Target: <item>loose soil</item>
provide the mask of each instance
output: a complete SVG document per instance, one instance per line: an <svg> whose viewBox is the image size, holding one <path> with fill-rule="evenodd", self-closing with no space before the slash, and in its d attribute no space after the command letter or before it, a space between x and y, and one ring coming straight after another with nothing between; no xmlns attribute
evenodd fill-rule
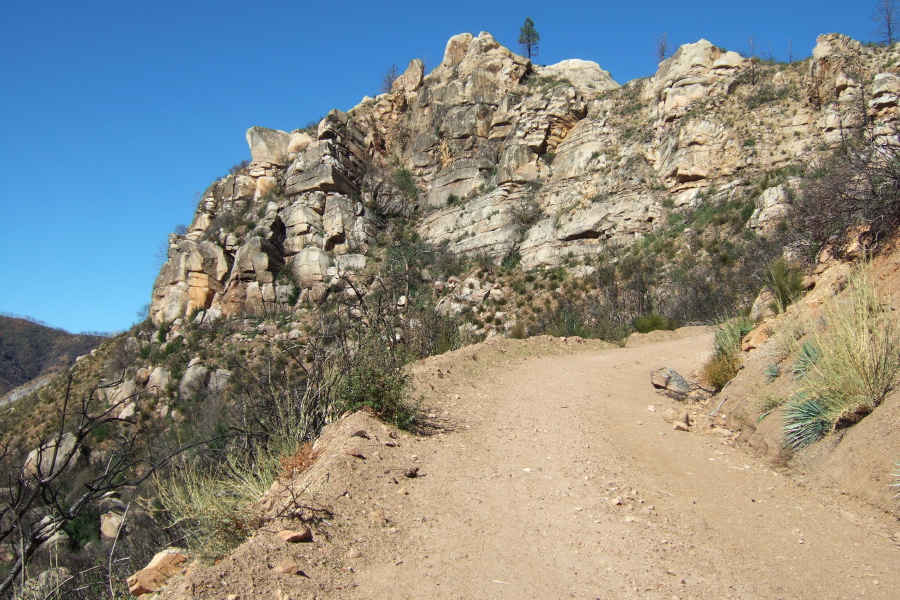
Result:
<svg viewBox="0 0 900 600"><path fill-rule="evenodd" d="M691 432L676 431L663 416L684 413L686 405L653 389L648 373L666 365L687 376L697 371L712 346L712 331L704 327L633 337L625 349L578 339L495 340L420 362L413 371L428 419L423 436L397 432L361 412L331 424L318 443L315 466L269 494L267 509L280 514L231 555L213 566L192 568L160 595L164 598L277 599L686 598L896 598L900 589L900 525L894 516L834 490L805 484L761 461L715 417L705 417L719 402L694 406ZM288 544L276 535L281 528L298 528L303 520L313 528L313 542ZM293 561L297 574L283 573L285 561ZM417 466L417 477L404 475Z"/></svg>

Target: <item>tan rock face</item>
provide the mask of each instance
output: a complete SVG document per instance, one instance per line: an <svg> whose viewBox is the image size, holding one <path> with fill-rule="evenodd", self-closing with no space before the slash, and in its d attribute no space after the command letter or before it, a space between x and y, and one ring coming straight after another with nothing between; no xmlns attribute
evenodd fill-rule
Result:
<svg viewBox="0 0 900 600"><path fill-rule="evenodd" d="M813 58L810 64L806 86L806 93L808 101L814 106L819 107L834 99L839 99L843 93L847 100L847 90L858 85L847 72L859 66L859 62L862 52L862 48L860 43L846 36L832 33L818 36L817 44L813 51Z"/></svg>
<svg viewBox="0 0 900 600"><path fill-rule="evenodd" d="M156 554L146 567L127 579L130 594L138 596L159 591L171 577L181 571L183 565L186 561L185 556L176 550L168 549Z"/></svg>
<svg viewBox="0 0 900 600"><path fill-rule="evenodd" d="M286 300L299 297L300 302L319 302L334 291L344 293L336 279L340 273L360 271L359 260L370 250L383 216L400 215L414 218L421 236L430 243L446 243L450 252L483 253L498 259L516 251L525 267L556 265L570 257L593 256L661 229L673 212L696 208L706 202L741 201L750 183L768 171L814 160L817 152L839 142L845 128L862 115L857 109L866 97L874 135L893 140L900 123L900 79L892 73L877 73L884 63L877 51L835 34L821 37L806 75L796 68L765 65L719 49L705 39L682 47L649 78L620 86L596 63L573 59L542 68L498 44L489 33L459 35L449 39L442 62L427 76L421 61L413 60L389 93L367 99L348 111L331 110L313 133L252 128L246 134L253 161L248 171L220 178L204 193L187 234L171 236L167 260L154 284L150 313L154 323L170 322L199 310L216 315L289 308ZM747 226L763 236L772 232L789 215L797 181L782 181L759 194ZM397 184L400 172L408 180L404 187Z"/></svg>
<svg viewBox="0 0 900 600"><path fill-rule="evenodd" d="M258 127L251 127L246 135L253 163L268 163L279 166L283 166L287 164L291 135L286 132Z"/></svg>

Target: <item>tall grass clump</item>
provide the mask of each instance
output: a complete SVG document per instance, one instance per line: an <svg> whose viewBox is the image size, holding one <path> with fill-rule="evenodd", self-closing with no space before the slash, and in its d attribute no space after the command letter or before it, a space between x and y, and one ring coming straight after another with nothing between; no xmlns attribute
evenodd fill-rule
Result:
<svg viewBox="0 0 900 600"><path fill-rule="evenodd" d="M797 267L790 264L783 257L776 260L767 270L765 279L774 296L773 309L779 314L784 312L795 300L801 296L804 290L803 285L803 272Z"/></svg>
<svg viewBox="0 0 900 600"><path fill-rule="evenodd" d="M832 430L854 424L873 411L900 382L900 320L896 314L882 306L877 296L870 267L858 268L842 297L836 297L824 310L825 328L814 331L808 344L817 349L819 357L806 370L785 410L784 419L785 444L790 447L801 448L816 441Z"/></svg>
<svg viewBox="0 0 900 600"><path fill-rule="evenodd" d="M701 373L701 379L715 391L720 391L736 376L740 368L741 341L753 328L753 323L745 317L737 317L723 322L716 329L714 340L714 355L704 366Z"/></svg>

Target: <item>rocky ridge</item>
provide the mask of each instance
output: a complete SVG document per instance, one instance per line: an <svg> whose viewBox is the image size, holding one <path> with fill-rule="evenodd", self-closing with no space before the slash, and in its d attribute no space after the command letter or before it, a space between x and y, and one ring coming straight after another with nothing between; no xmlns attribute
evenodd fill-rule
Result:
<svg viewBox="0 0 900 600"><path fill-rule="evenodd" d="M721 50L705 40L683 46L651 76L621 86L595 63L573 59L543 68L501 46L488 33L455 35L448 43L443 61L427 76L420 60L413 60L389 93L366 99L348 111L332 110L313 131L284 132L255 127L246 132L252 160L248 168L217 181L205 192L186 234L170 236L168 259L155 282L150 313L154 323L172 322L201 310L226 315L320 301L337 287L341 276L366 270L367 254L386 216L412 216L422 237L453 252L520 258L524 268L558 264L567 258L597 255L659 229L671 213L739 196L759 176L810 161L841 142L843 130L862 119L871 120L878 135L891 135L895 127L900 80L891 70L899 57L893 49L869 48L838 34L821 35L811 60L793 64L769 64ZM787 214L797 181L783 180L761 192L747 226L764 234Z"/></svg>

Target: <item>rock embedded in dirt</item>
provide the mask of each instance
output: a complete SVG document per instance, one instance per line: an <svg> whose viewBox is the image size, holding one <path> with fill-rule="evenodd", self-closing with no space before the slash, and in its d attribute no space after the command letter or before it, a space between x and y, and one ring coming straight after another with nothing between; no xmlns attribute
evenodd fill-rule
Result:
<svg viewBox="0 0 900 600"><path fill-rule="evenodd" d="M292 559L285 559L276 564L273 568L275 572L284 574L295 575L301 571L300 565Z"/></svg>
<svg viewBox="0 0 900 600"><path fill-rule="evenodd" d="M359 550L355 548L351 548L344 556L348 559L353 559L357 558L361 556L361 554Z"/></svg>
<svg viewBox="0 0 900 600"><path fill-rule="evenodd" d="M418 477L418 475L419 467L410 467L404 471L404 476L408 478L414 478Z"/></svg>
<svg viewBox="0 0 900 600"><path fill-rule="evenodd" d="M772 331L771 325L763 324L750 332L742 339L741 348L743 352L748 352L759 347L771 337Z"/></svg>
<svg viewBox="0 0 900 600"><path fill-rule="evenodd" d="M664 367L651 372L651 382L655 388L662 389L679 394L686 394L691 391L691 387L688 383L682 376L672 369L668 367Z"/></svg>
<svg viewBox="0 0 900 600"><path fill-rule="evenodd" d="M312 540L312 531L307 527L305 526L301 529L285 529L278 532L278 536L286 542L291 543L296 543L310 541Z"/></svg>
<svg viewBox="0 0 900 600"><path fill-rule="evenodd" d="M177 574L181 569L181 565L186 561L186 557L175 549L168 549L156 554L147 566L127 579L129 591L133 596L138 596L159 591L173 575Z"/></svg>
<svg viewBox="0 0 900 600"><path fill-rule="evenodd" d="M364 455L356 448L352 446L343 446L341 449L341 453L347 455L359 458L364 458Z"/></svg>
<svg viewBox="0 0 900 600"><path fill-rule="evenodd" d="M673 423L673 429L677 431L682 431L686 432L690 431L689 427L686 423L678 421L677 421Z"/></svg>

